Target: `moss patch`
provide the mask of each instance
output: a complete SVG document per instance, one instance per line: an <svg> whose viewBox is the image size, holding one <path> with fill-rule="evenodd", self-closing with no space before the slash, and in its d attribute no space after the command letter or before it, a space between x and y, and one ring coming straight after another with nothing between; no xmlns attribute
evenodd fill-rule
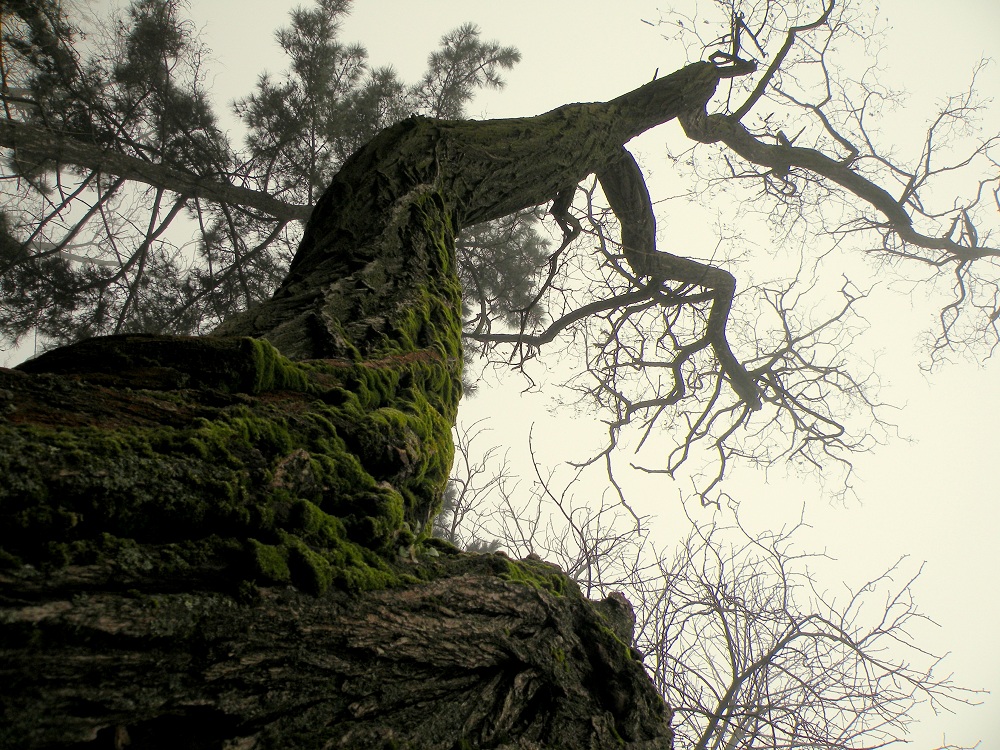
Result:
<svg viewBox="0 0 1000 750"><path fill-rule="evenodd" d="M0 560L50 566L102 560L121 569L136 564L163 568L163 555L135 556L134 545L169 549L174 557L190 554L216 556L243 577L270 583L287 583L318 594L331 586L355 590L389 586L398 576L391 562L429 531L429 521L438 508L452 460L450 429L457 406L457 391L443 399L441 381L455 376L436 350L360 363L325 361L292 363L263 340L226 341L220 350L230 358L225 368L218 362L212 386L180 387L193 379L183 369L200 357L182 357L187 343L202 353L201 339L167 340L166 348L179 362L150 370L154 338L141 337L142 366L111 357L115 367L158 388L127 389L107 387L109 372L98 370L96 357L61 358L76 365L75 372L29 376L10 371L0 373L1 386L15 391L19 405L0 422ZM133 411L137 416L126 421L109 417ZM224 369L231 381L218 381ZM244 553L233 556L234 542Z"/></svg>
<svg viewBox="0 0 1000 750"><path fill-rule="evenodd" d="M530 557L518 561L502 558L505 564L500 576L504 579L523 584L561 596L573 596L582 598L582 594L577 584L562 571L558 566L541 560Z"/></svg>
<svg viewBox="0 0 1000 750"><path fill-rule="evenodd" d="M398 560L429 535L433 516L438 512L453 458L452 431L461 394L460 286L455 271L453 210L441 193L426 185L393 198L383 215L363 210L352 218L373 225L354 234L334 230L345 209L325 198L305 234L317 247L298 269L317 268L305 305L321 300L321 305L264 331L304 358L292 362L264 339L241 336L182 337L131 335L94 339L50 352L14 371L0 371L0 390L16 394L0 426L0 559L55 567L95 559L124 572L139 560L151 576L168 560L191 558L191 565L225 569L230 579L294 585L318 594L332 586L350 589L379 588L399 579ZM370 240L357 246L343 238L364 235Z"/></svg>

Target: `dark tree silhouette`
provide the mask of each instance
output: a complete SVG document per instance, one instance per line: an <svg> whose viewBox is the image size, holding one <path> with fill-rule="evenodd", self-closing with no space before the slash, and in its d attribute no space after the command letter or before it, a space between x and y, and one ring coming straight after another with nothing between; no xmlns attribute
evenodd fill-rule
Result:
<svg viewBox="0 0 1000 750"><path fill-rule="evenodd" d="M38 0L10 3L3 11L2 72L5 118L0 118L0 142L11 156L1 187L10 242L0 260L0 341L17 341L31 331L48 344L73 342L87 336L124 332L204 333L230 315L268 297L282 278L315 202L345 158L383 128L414 113L457 118L478 89L503 87L502 73L519 61L517 49L481 39L479 29L468 23L443 36L440 49L429 56L427 72L417 84L405 84L391 68L371 68L364 46L344 43L338 34L350 0L326 0L291 12L291 24L276 34L290 67L283 75L262 74L254 92L234 102L234 111L246 131L243 147L221 131L205 88L205 50L178 0L137 0L87 37L86 53L77 50L78 33L56 2ZM525 215L469 232L477 247L458 246L462 280L499 310L523 307L542 250L532 217ZM513 283L492 280L496 268ZM469 270L473 262L481 268L474 282Z"/></svg>
<svg viewBox="0 0 1000 750"><path fill-rule="evenodd" d="M481 122L414 117L384 129L344 161L315 207L292 263L274 295L201 337L128 334L82 341L0 373L0 476L2 584L4 743L13 746L93 745L311 747L329 746L670 747L669 713L636 660L629 608L619 595L591 604L560 570L539 560L463 554L428 538L454 456L451 435L462 387L462 304L455 239L462 229L549 202L564 235L536 301L552 286L571 243L585 228L571 209L578 183L595 173L621 228L621 242L608 242L595 210L587 228L602 242L599 279L615 294L591 299L535 333L526 308L518 331L473 333L481 343L531 347L589 315L605 316L611 331L589 364L595 396L616 410L611 433L640 417L651 425L677 405L690 415L675 464L700 440L710 441L722 467L734 454L733 440L756 440L769 424L808 460L854 448L837 418L832 393L869 400L844 366L815 357L813 339L847 313L858 296L846 285L843 311L810 330L794 326L779 294L774 303L785 324L779 334L740 356L731 341L736 278L713 263L657 249L649 193L626 143L640 133L677 117L693 139L726 145L784 200L798 194L795 180L833 186L872 207L858 221L882 235L885 252L965 273L996 256L976 226L974 203L954 210L954 231L936 236L914 228L924 167L895 200L866 173L867 160L818 105L803 106L822 126L813 143L741 124L768 92L794 99L778 76L794 48L822 61L824 46L796 44L801 34L838 32L834 2L790 29L767 6L761 19L732 15L730 29L706 60L693 63L605 103L569 104L539 116ZM32 125L6 123L3 143L38 169L21 169L23 179L37 179L48 167L16 139ZM154 197L180 212L188 193L163 186ZM744 42L761 51L782 39L766 67L749 58ZM162 123L164 152L191 145ZM37 3L13 6L35 34ZM26 248L7 226L4 250ZM39 21L36 43L56 66ZM212 174L194 173L198 185L217 182ZM711 103L727 88L729 105ZM209 135L192 143L211 150Z"/></svg>

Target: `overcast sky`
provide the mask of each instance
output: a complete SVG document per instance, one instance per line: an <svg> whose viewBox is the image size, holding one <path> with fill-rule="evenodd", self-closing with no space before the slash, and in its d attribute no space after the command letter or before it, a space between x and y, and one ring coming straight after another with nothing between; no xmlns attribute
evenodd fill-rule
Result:
<svg viewBox="0 0 1000 750"><path fill-rule="evenodd" d="M767 478L748 474L742 497L744 511L756 526L778 526L797 516L803 502L812 531L800 541L815 551L825 549L839 561L823 570L832 588L842 581L862 582L904 555L910 555L914 568L927 561L917 592L923 610L941 625L925 634L929 650L953 652L947 663L961 685L992 689L983 706L927 720L913 737L915 748L931 748L947 742L965 745L983 739L982 750L989 750L1000 734L1000 648L997 644L1000 561L996 423L1000 417L1000 363L961 363L924 377L918 335L933 326L924 299L885 294L863 310L872 328L866 344L885 353L879 364L883 399L904 407L892 416L904 435L858 460L857 498L844 505L832 504L815 483L802 483L777 471ZM344 28L343 39L367 45L373 65L393 64L408 81L417 79L441 34L468 20L480 24L486 37L519 47L524 61L508 75L508 89L479 97L469 111L474 116L498 117L536 114L568 102L609 99L685 63L683 51L665 42L657 29L641 21L660 18L656 1L529 0L356 0L354 13ZM995 0L892 0L860 3L877 7L893 28L881 58L892 86L911 92L901 116L893 119L901 148L920 133L940 96L962 90L981 56L1000 58L1000 4ZM262 69L279 72L286 66L272 33L286 22L290 4L279 0L191 0L191 12L213 54L214 86L220 104L249 92ZM463 406L463 421L492 416L493 439L523 451L527 424L503 418L512 410L497 406L518 398L519 383L488 383L482 395ZM590 434L601 425L546 414L545 395L526 403L536 414L535 435L550 462L581 457L567 453L567 432ZM645 485L643 512L660 515L662 538L685 533L678 525L678 493L686 489L661 478L654 489ZM662 136L644 138L636 148L644 169L653 174L653 198L670 165L662 155ZM1000 65L994 63L982 80L983 90L1000 92ZM994 106L984 124L1000 130L1000 109Z"/></svg>

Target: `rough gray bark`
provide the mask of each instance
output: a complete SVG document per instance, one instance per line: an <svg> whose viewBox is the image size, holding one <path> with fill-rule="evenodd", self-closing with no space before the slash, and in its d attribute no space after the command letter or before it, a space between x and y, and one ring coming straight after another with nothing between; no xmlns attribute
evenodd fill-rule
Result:
<svg viewBox="0 0 1000 750"><path fill-rule="evenodd" d="M644 672L602 617L571 587L561 593L505 579L508 563L497 555L447 555L424 567L439 576L433 580L358 596L337 592L318 598L279 588L263 588L243 601L208 590L174 590L187 583L137 579L112 583L86 568L66 569L46 578L27 572L5 582L2 747L259 748L544 748L670 747L669 715ZM559 577L542 563L527 563L541 576Z"/></svg>

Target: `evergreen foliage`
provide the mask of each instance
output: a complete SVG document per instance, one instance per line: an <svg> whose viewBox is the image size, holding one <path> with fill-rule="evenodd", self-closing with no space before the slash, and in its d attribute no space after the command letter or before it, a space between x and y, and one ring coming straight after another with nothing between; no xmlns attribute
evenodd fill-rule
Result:
<svg viewBox="0 0 1000 750"><path fill-rule="evenodd" d="M181 0L135 0L93 32L84 35L55 0L8 2L3 14L3 86L7 121L32 125L56 143L58 138L175 171L135 180L51 159L57 148L6 148L1 193L6 213L0 268L0 339L11 344L34 330L47 344L60 344L95 335L127 332L200 333L269 296L283 277L302 233L300 222L347 157L384 127L414 114L459 119L478 89L503 87L502 73L519 62L518 50L482 39L476 26L468 23L444 35L421 80L408 85L392 67L371 67L365 47L341 40L341 27L351 0L321 0L291 12L290 23L275 34L289 64L282 74L261 73L255 90L232 103L245 132L238 138L221 130L205 81L207 53ZM490 304L489 317L509 324L532 301L547 249L529 212L473 231L459 249L463 282L471 286L467 297ZM242 201L199 198L172 179L177 173L269 197L286 212L263 211ZM483 325L483 312L469 310L473 327Z"/></svg>

